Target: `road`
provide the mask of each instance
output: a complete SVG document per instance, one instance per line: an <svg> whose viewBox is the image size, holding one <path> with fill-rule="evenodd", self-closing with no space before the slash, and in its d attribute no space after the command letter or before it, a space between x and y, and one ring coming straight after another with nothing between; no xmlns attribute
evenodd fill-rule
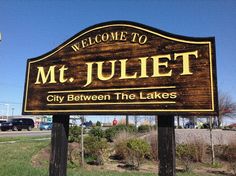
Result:
<svg viewBox="0 0 236 176"><path fill-rule="evenodd" d="M208 129L176 129L175 131L176 139L176 143L183 143L194 142L198 142L202 141L208 144L210 144L210 133ZM212 133L213 137L213 141L215 145L218 145L222 144L227 145L233 142L234 141L236 141L236 131L223 130L219 129L213 129Z"/></svg>
<svg viewBox="0 0 236 176"><path fill-rule="evenodd" d="M175 129L175 136L176 142L177 144L186 143L204 143L210 145L210 131L207 129ZM236 141L236 131L225 130L217 129L213 129L212 134L213 139L213 143L216 145L228 145ZM142 138L145 138L149 136L150 135L154 135L158 134L154 131L151 133L147 133L142 136Z"/></svg>
<svg viewBox="0 0 236 176"><path fill-rule="evenodd" d="M176 143L185 143L192 140L202 140L209 143L210 139L209 138L209 134L210 136L209 130L205 129L176 129L175 131L176 139ZM228 131L224 130L214 129L213 132L213 139L215 144L228 144L232 141L236 141L236 131ZM0 131L0 137L10 137L27 136L31 137L38 136L47 136L51 135L51 131L43 131L35 130L31 131L24 130L20 131Z"/></svg>
<svg viewBox="0 0 236 176"><path fill-rule="evenodd" d="M46 136L51 135L51 131L27 131L21 130L23 131L0 131L0 137L11 137L26 136Z"/></svg>

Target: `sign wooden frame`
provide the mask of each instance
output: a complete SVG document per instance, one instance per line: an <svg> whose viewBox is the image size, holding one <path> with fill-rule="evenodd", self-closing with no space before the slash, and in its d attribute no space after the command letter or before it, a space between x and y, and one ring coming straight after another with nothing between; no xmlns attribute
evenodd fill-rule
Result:
<svg viewBox="0 0 236 176"><path fill-rule="evenodd" d="M205 115L218 115L216 71L215 46L214 37L204 38L195 38L176 35L165 32L151 27L136 23L123 21L114 21L95 25L80 32L55 49L48 53L39 57L28 60L27 65L23 109L23 114L130 114L171 114L196 115L200 114ZM92 95L96 95L96 101L74 101L68 103L70 93L74 98L77 94ZM76 63L78 67L83 64L85 68L80 68L82 77L76 79L75 69L72 65ZM103 101L99 100L99 95L101 99L108 95L113 96L114 92L119 94L116 95L116 99L112 97L109 101ZM99 72L99 63L102 72L100 80L94 75L96 71ZM104 81L111 73L114 65L114 79ZM140 100L141 93L152 96L151 98ZM139 62L142 63L140 71L134 70ZM91 79L89 82L89 62L91 69ZM67 101L60 102L61 94ZM74 69L69 73L69 65ZM127 98L121 99L124 93ZM155 95L158 100L152 100ZM114 39L105 41L109 37ZM163 76L171 73L171 76ZM135 101L131 98L135 95ZM155 72L154 68L160 70ZM46 98L51 95L51 99ZM157 61L159 63L154 66ZM82 79L87 76L85 80ZM171 96L174 97L172 101ZM118 65L120 69L116 67Z"/></svg>

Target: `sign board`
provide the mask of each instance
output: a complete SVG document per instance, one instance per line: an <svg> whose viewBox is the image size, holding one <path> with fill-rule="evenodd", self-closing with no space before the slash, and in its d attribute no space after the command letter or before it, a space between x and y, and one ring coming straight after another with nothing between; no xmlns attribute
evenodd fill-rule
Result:
<svg viewBox="0 0 236 176"><path fill-rule="evenodd" d="M217 107L216 67L214 38L194 38L179 36L168 33L143 25L131 22L125 22L109 22L90 27L82 31L52 51L39 57L28 60L27 64L23 110L23 114L132 114L179 114L194 115L198 114L213 115L217 113Z"/></svg>

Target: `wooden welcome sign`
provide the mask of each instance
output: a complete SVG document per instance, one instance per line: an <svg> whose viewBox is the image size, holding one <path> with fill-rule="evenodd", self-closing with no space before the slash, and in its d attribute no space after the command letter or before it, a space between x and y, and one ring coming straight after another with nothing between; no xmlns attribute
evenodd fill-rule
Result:
<svg viewBox="0 0 236 176"><path fill-rule="evenodd" d="M214 38L192 38L174 35L143 25L131 22L109 22L90 27L82 31L52 51L37 58L29 59L27 64L26 79L23 109L23 114L138 114L185 114L189 115L202 114L213 115L217 113L217 99L216 72Z"/></svg>

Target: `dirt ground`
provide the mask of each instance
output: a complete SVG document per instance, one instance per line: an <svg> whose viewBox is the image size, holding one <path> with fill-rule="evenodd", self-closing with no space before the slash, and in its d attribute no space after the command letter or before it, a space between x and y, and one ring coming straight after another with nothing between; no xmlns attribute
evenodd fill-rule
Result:
<svg viewBox="0 0 236 176"><path fill-rule="evenodd" d="M220 161L220 166L215 167L211 167L210 164L197 163L192 164L193 172L202 175L212 175L212 176L216 175L233 176L232 171L230 171L228 163ZM185 143L194 137L197 137L203 139L208 142L209 132L208 130L186 129L188 130L182 129L178 129L176 132L176 143ZM119 172L129 171L131 172L133 171L126 167L122 161L116 160L109 158L105 163L105 165L99 166L86 164L85 167L90 170L98 170L96 169L105 170L109 170ZM214 143L217 145L222 144L228 144L232 141L236 141L236 131L213 130ZM32 157L32 165L35 167L48 167L48 163L50 156L50 145L40 151ZM155 162L148 161L140 166L139 172L146 173L158 173L158 164L159 163ZM79 144L73 143L69 145L69 151L74 149L79 150ZM182 172L183 168L178 160L177 163L177 171ZM210 163L210 157L208 162ZM70 155L68 158L70 159Z"/></svg>
<svg viewBox="0 0 236 176"><path fill-rule="evenodd" d="M228 163L222 163L221 166L216 168L210 167L210 165L196 163L192 165L192 171L197 174L202 175L206 175L210 176L210 175L214 176L219 175L229 176L233 176L233 172L229 169ZM100 170L106 170L120 172L131 172L135 171L125 166L125 164L121 161L110 159L109 160L105 162L105 164L101 166L93 165L86 164L85 167L86 169L95 171L99 169ZM46 147L33 156L31 161L33 166L36 167L48 167L49 163L50 153L50 148ZM138 171L138 172L145 173L158 173L158 163L156 162L147 161L141 165ZM183 172L183 167L177 160L177 166L176 168L177 172Z"/></svg>

